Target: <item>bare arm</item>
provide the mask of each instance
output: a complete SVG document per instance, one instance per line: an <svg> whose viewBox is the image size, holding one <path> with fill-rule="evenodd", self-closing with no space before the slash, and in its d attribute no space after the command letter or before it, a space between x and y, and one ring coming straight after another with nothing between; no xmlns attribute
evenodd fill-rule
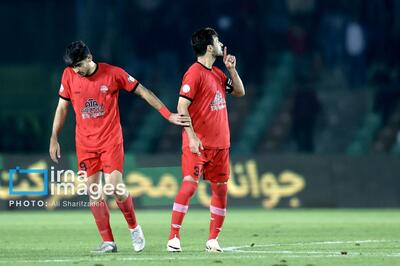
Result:
<svg viewBox="0 0 400 266"><path fill-rule="evenodd" d="M191 126L186 126L185 129L186 133L188 136L190 149L192 153L194 153L200 155L200 150L204 150L204 149L200 140L197 136L192 126L192 124L189 125ZM177 109L179 113L184 115L190 118L190 117L188 109L191 103L191 101L185 98L181 97L179 97Z"/></svg>
<svg viewBox="0 0 400 266"><path fill-rule="evenodd" d="M135 94L139 95L141 97L147 102L154 108L158 111L164 106L164 105L158 97L150 90L146 88L141 84L139 84L135 91Z"/></svg>
<svg viewBox="0 0 400 266"><path fill-rule="evenodd" d="M53 124L52 134L50 140L50 144L49 153L51 158L54 162L58 163L58 159L62 157L61 156L60 146L58 142L58 137L65 123L68 111L69 102L61 98L60 97L58 104L55 115L54 119Z"/></svg>
<svg viewBox="0 0 400 266"><path fill-rule="evenodd" d="M229 70L230 77L232 81L233 91L232 91L231 95L238 97L242 97L245 95L245 91L244 86L240 77L236 69L235 68L231 70Z"/></svg>
<svg viewBox="0 0 400 266"><path fill-rule="evenodd" d="M189 117L182 114L169 113L168 109L166 107L158 97L150 90L144 87L143 85L139 84L135 91L135 94L139 95L141 97L147 102L154 108L158 111L168 120L172 123L177 125L184 126L189 126L191 121Z"/></svg>
<svg viewBox="0 0 400 266"><path fill-rule="evenodd" d="M228 48L224 47L224 53L223 60L226 67L230 75L230 77L232 81L233 90L231 94L232 95L237 97L241 97L245 95L245 91L243 83L236 69L236 60L235 56L228 54L227 53L227 49Z"/></svg>

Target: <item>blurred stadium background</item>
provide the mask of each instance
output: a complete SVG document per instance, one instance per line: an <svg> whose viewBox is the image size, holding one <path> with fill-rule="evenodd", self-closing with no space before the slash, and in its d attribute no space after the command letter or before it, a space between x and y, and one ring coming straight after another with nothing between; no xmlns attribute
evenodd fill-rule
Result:
<svg viewBox="0 0 400 266"><path fill-rule="evenodd" d="M1 207L8 208L8 169L18 166L25 168L50 167L51 163L47 155L49 139L63 65L62 56L68 43L82 39L90 47L95 59L123 67L143 84L153 90L171 109L175 110L181 79L186 69L194 60L190 45L191 33L202 26L211 26L219 32L222 41L238 59L238 68L246 88L246 97L228 100L232 138L232 181L230 185L232 205L275 207L399 207L400 103L400 70L399 66L400 44L400 0L317 1L313 0L225 1L169 1L155 0L97 1L5 0L0 3L1 40L0 45L0 127ZM170 206L180 175L180 128L168 124L140 98L121 92L120 107L126 154L126 178L131 190L137 197L138 206ZM74 119L72 109L60 140L64 157L60 167L75 168L74 149ZM198 201L206 205L207 197L205 193ZM35 185L33 179L28 177L26 185ZM25 179L14 180L16 187Z"/></svg>
<svg viewBox="0 0 400 266"><path fill-rule="evenodd" d="M174 0L84 0L64 1L42 0L1 0L0 5L0 185L0 264L27 265L104 265L115 265L135 261L160 265L172 262L176 265L226 263L235 265L399 265L400 153L400 0L228 0ZM94 258L87 253L99 240L92 217L88 211L75 211L86 198L67 192L54 195L12 195L16 191L40 191L50 185L38 174L14 174L10 184L10 169L50 169L53 165L48 155L48 146L63 66L62 58L66 45L75 40L83 40L90 47L96 61L121 66L147 87L155 91L171 110L175 110L182 76L194 59L190 44L192 31L210 25L219 32L221 40L238 59L238 68L246 88L246 97L228 100L232 141L232 162L228 204L229 212L220 243L229 251L216 256L202 253L208 224L209 189L201 182L185 224L184 255L171 257L165 250L165 238L168 234L171 204L180 184L180 165L181 129L169 124L140 98L121 91L119 102L125 142L125 183L134 197L139 219L146 233L147 249L140 254L132 254L124 220L117 210L112 211L112 226L118 240L119 253L108 257ZM71 108L68 120L60 138L63 159L56 169L76 169L74 134L74 116ZM28 205L16 206L16 199ZM110 199L110 207L115 208L115 202ZM56 210L40 212L33 209Z"/></svg>

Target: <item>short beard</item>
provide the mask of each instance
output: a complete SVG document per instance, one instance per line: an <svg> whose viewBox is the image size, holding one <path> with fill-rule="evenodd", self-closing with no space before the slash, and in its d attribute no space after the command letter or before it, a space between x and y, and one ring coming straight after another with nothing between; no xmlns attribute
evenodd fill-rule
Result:
<svg viewBox="0 0 400 266"><path fill-rule="evenodd" d="M213 55L214 58L223 57L223 53L219 54L215 53Z"/></svg>

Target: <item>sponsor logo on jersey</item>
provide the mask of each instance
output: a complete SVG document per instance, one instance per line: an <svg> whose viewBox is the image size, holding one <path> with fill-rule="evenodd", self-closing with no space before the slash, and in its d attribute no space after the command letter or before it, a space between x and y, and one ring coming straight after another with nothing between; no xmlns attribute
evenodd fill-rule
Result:
<svg viewBox="0 0 400 266"><path fill-rule="evenodd" d="M108 88L106 85L101 85L100 88L100 92L103 93L107 93L109 89Z"/></svg>
<svg viewBox="0 0 400 266"><path fill-rule="evenodd" d="M217 89L214 99L210 105L211 109L211 111L217 111L226 108L226 102L221 93Z"/></svg>
<svg viewBox="0 0 400 266"><path fill-rule="evenodd" d="M190 86L188 84L184 84L186 85L183 85L182 90L184 93L188 93L190 90Z"/></svg>
<svg viewBox="0 0 400 266"><path fill-rule="evenodd" d="M64 86L61 84L60 86L59 93L62 93L64 90Z"/></svg>
<svg viewBox="0 0 400 266"><path fill-rule="evenodd" d="M104 115L105 114L103 105L99 105L96 100L95 100L91 98L87 100L86 99L85 106L82 110L81 108L81 114L83 119L92 118L96 118Z"/></svg>
<svg viewBox="0 0 400 266"><path fill-rule="evenodd" d="M128 75L128 81L130 82L134 82L135 80L132 76Z"/></svg>

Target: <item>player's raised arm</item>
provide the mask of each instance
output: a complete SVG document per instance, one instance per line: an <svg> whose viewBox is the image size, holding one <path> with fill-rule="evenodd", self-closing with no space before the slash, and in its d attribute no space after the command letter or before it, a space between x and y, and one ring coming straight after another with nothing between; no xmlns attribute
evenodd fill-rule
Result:
<svg viewBox="0 0 400 266"><path fill-rule="evenodd" d="M223 61L230 75L232 82L233 91L232 91L231 95L238 97L241 97L245 95L245 91L243 83L236 69L236 57L227 53L227 48L225 45L223 53Z"/></svg>
<svg viewBox="0 0 400 266"><path fill-rule="evenodd" d="M171 113L167 108L155 94L150 90L144 87L143 85L139 84L135 91L136 94L140 96L145 100L154 108L158 111L159 111L162 116L170 122L176 125L185 126L190 126L191 124L190 116L186 115L174 113Z"/></svg>
<svg viewBox="0 0 400 266"><path fill-rule="evenodd" d="M55 114L55 115L53 123L52 134L50 139L50 143L49 152L51 159L56 163L58 163L58 159L61 158L61 153L60 146L58 142L58 137L65 123L68 111L69 101L60 98L58 104Z"/></svg>
<svg viewBox="0 0 400 266"><path fill-rule="evenodd" d="M191 124L189 126L185 127L186 134L188 135L189 143L189 147L191 151L191 152L196 154L201 155L200 150L204 150L202 143L198 137L197 136ZM177 109L179 113L189 117L190 119L188 108L191 103L191 101L183 97L179 97Z"/></svg>

